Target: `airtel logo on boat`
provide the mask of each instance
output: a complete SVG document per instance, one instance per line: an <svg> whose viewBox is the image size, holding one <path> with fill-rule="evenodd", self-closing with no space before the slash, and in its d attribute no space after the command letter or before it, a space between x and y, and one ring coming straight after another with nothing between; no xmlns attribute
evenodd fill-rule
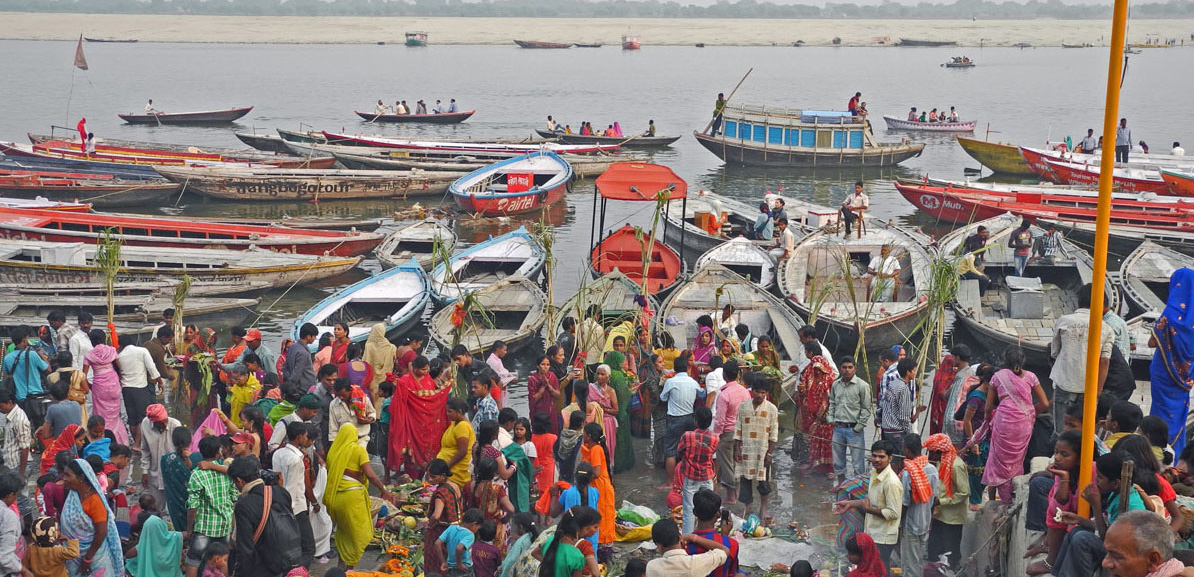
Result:
<svg viewBox="0 0 1194 577"><path fill-rule="evenodd" d="M930 195L925 194L920 196L920 201L922 206L927 209L932 210L940 208L940 200L936 196Z"/></svg>
<svg viewBox="0 0 1194 577"><path fill-rule="evenodd" d="M502 211L511 211L526 210L534 208L535 196L524 196L513 199L502 198L497 200L497 208Z"/></svg>

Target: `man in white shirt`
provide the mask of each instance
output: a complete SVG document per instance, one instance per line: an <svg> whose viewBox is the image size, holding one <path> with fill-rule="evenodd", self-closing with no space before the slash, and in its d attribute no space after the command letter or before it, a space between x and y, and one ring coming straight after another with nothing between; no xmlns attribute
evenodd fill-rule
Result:
<svg viewBox="0 0 1194 577"><path fill-rule="evenodd" d="M145 113L148 115L154 115L161 113L154 107L152 98L151 100L150 98L145 106Z"/></svg>
<svg viewBox="0 0 1194 577"><path fill-rule="evenodd" d="M504 366L503 359L507 352L508 348L504 341L499 340L494 343L493 350L485 363L495 372L498 377L501 390L500 396L496 396L495 399L498 403L499 410L500 409L509 405L509 398L508 391L511 384L517 381L517 374L509 370Z"/></svg>
<svg viewBox="0 0 1194 577"><path fill-rule="evenodd" d="M1053 386L1052 406L1054 419L1055 435L1060 435L1064 430L1064 419L1071 405L1084 403L1085 381L1088 336L1090 329L1089 320L1091 301L1091 285L1086 285L1078 290L1077 303L1079 308L1072 313L1062 316L1057 320L1050 348L1050 354L1053 361L1050 376ZM1107 323L1101 323L1100 345L1098 371L1098 392L1101 393L1106 380L1113 348L1116 342L1114 331Z"/></svg>
<svg viewBox="0 0 1194 577"><path fill-rule="evenodd" d="M868 266L868 274L872 276L870 280L871 302L891 302L894 298L899 273L901 269L899 259L891 255L891 245L883 245L880 255L872 259Z"/></svg>
<svg viewBox="0 0 1194 577"><path fill-rule="evenodd" d="M5 390L0 390L0 413L4 417L0 422L0 430L3 434L3 439L0 443L0 460L4 466L9 468L24 478L27 469L28 457L32 439L32 430L31 423L23 409L18 406L12 392Z"/></svg>
<svg viewBox="0 0 1194 577"><path fill-rule="evenodd" d="M161 376L149 351L136 345L128 344L122 349L117 358L122 386L122 394L132 436L132 446L140 446L140 434L139 425L146 416L146 407L156 401L156 396L162 382ZM154 387L149 386L150 382L156 383Z"/></svg>
<svg viewBox="0 0 1194 577"><path fill-rule="evenodd" d="M1083 138L1079 145L1082 153L1089 154L1093 154L1098 148L1098 141L1094 134L1094 129L1088 129L1087 135Z"/></svg>
<svg viewBox="0 0 1194 577"><path fill-rule="evenodd" d="M432 110L432 114L439 114L443 113L442 104L441 100L437 99L435 105Z"/></svg>
<svg viewBox="0 0 1194 577"><path fill-rule="evenodd" d="M771 251L772 256L776 258L777 263L781 263L791 256L794 252L796 241L795 234L789 226L787 218L781 218L776 220L776 226L780 232L776 248Z"/></svg>
<svg viewBox="0 0 1194 577"><path fill-rule="evenodd" d="M547 131L554 132L556 128L556 123L551 115L548 115L546 125L547 123Z"/></svg>
<svg viewBox="0 0 1194 577"><path fill-rule="evenodd" d="M865 194L862 180L854 184L854 192L846 197L841 207L840 213L845 223L845 230L843 238L847 238L850 236L853 224L863 218L865 211L869 209L869 197ZM862 227L860 222L859 231L859 237L861 237Z"/></svg>
<svg viewBox="0 0 1194 577"><path fill-rule="evenodd" d="M838 369L831 353L827 347L819 341L815 329L812 325L805 325L799 329L798 334L801 343L812 342L817 342L821 349L821 354L832 368L832 375L834 380L838 380L839 374ZM797 374L800 374L803 370L811 361L803 354L797 354L794 360L798 368Z"/></svg>
<svg viewBox="0 0 1194 577"><path fill-rule="evenodd" d="M648 562L646 568L646 577L705 577L721 567L728 560L729 549L720 542L707 539L692 534L682 536L675 522L669 519L661 519L652 526L652 540L662 552L661 556ZM706 550L704 553L690 555L685 548L690 544Z"/></svg>
<svg viewBox="0 0 1194 577"><path fill-rule="evenodd" d="M450 113L454 113L458 111L457 104L454 98L449 100L450 101L447 112Z"/></svg>
<svg viewBox="0 0 1194 577"><path fill-rule="evenodd" d="M308 468L304 459L304 450L313 445L313 436L317 434L316 427L304 423L295 423L287 428L287 443L276 450L272 457L272 469L280 475L279 483L290 494L292 511L299 528L301 553L300 564L305 567L313 562L315 550L315 541L310 519L310 507L315 507L317 512L319 505L312 492L307 488L306 479Z"/></svg>
<svg viewBox="0 0 1194 577"><path fill-rule="evenodd" d="M1175 141L1171 150L1171 155L1180 157L1185 155L1185 150L1181 146L1179 141Z"/></svg>
<svg viewBox="0 0 1194 577"><path fill-rule="evenodd" d="M155 403L145 408L145 415L140 422L141 437L140 443L133 445L141 447L142 486L146 492L153 494L158 503L165 503L164 482L160 465L162 456L167 455L174 451L172 440L172 430L182 425L178 420L170 417L163 405Z"/></svg>
<svg viewBox="0 0 1194 577"><path fill-rule="evenodd" d="M92 329L94 320L93 315L85 311L81 311L78 317L78 326L79 330L73 334L68 342L68 348L72 356L72 365L75 369L82 370L84 357L93 348L89 334ZM93 379L94 371L88 371L88 378L89 383Z"/></svg>
<svg viewBox="0 0 1194 577"><path fill-rule="evenodd" d="M603 349L606 341L604 328L601 323L601 315L600 308L596 305L592 305L588 311L586 317L581 324L576 345L579 352L584 354L584 363L587 368L586 377L591 377L597 366L601 363Z"/></svg>
<svg viewBox="0 0 1194 577"><path fill-rule="evenodd" d="M372 403L367 400L363 404L362 414L358 414L350 404L354 403L352 397L354 386L345 379L337 379L333 387L334 394L329 407L329 444L334 441L337 434L343 424L352 424L356 428L358 436L358 443L363 447L367 447L372 424L376 419L376 410Z"/></svg>
<svg viewBox="0 0 1194 577"><path fill-rule="evenodd" d="M317 395L309 393L302 396L294 412L278 420L274 427L273 432L268 442L269 450L275 450L286 442L288 433L288 427L293 423L315 424L311 422L319 412L322 405ZM319 436L314 433L311 437L312 442Z"/></svg>

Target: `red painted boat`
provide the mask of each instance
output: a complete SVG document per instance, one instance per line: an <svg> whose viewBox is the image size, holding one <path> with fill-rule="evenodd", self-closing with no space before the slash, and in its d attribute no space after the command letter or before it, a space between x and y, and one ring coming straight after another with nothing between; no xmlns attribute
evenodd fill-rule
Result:
<svg viewBox="0 0 1194 577"><path fill-rule="evenodd" d="M636 235L636 229L629 225L613 231L603 239L592 249L590 257L591 268L598 277L617 269L637 285L643 286L643 260L644 244L649 241L649 233L645 233L645 239L640 242ZM657 294L672 288L678 281L683 269L680 258L675 250L663 243L662 239L655 239L647 269L647 289L650 294Z"/></svg>
<svg viewBox="0 0 1194 577"><path fill-rule="evenodd" d="M1056 194L1044 194L1037 192L1019 192L1003 193L946 187L918 186L896 182L896 188L906 200L928 214L943 221L958 223L975 222L1010 212L1032 219L1042 218L1065 223L1094 222L1097 215L1097 192L1060 191ZM1113 201L1111 224L1161 230L1194 230L1194 202L1175 197L1163 197L1150 200L1133 199L1131 195L1119 194Z"/></svg>
<svg viewBox="0 0 1194 577"><path fill-rule="evenodd" d="M313 158L227 155L228 154L183 151L167 148L129 147L109 145L100 143L95 145L95 152L88 154L81 150L81 145L76 141L53 140L35 143L30 147L15 145L3 147L4 153L19 156L94 160L110 162L173 166L188 165L236 164L246 166L253 164L283 168L329 168L336 162L334 157L326 156Z"/></svg>
<svg viewBox="0 0 1194 577"><path fill-rule="evenodd" d="M536 211L542 207L564 199L573 174L571 166L559 156L550 152L535 152L496 163L476 170L458 179L448 188L458 206L466 212L488 216L501 216Z"/></svg>
<svg viewBox="0 0 1194 577"><path fill-rule="evenodd" d="M1047 150L1024 147L1019 147L1020 154L1031 171L1043 179L1052 182L1059 182L1046 161L1051 156Z"/></svg>
<svg viewBox="0 0 1194 577"><path fill-rule="evenodd" d="M1125 192L1140 193L1150 192L1157 194L1169 194L1169 188L1161 178L1159 170L1155 169L1127 168L1114 168L1113 173L1113 183L1118 189ZM1058 184L1080 185L1094 187L1098 186L1100 174L1098 165L1085 165L1046 158L1045 161Z"/></svg>
<svg viewBox="0 0 1194 577"><path fill-rule="evenodd" d="M623 35L621 44L623 50L639 50L641 47L641 42L639 36L628 34Z"/></svg>
<svg viewBox="0 0 1194 577"><path fill-rule="evenodd" d="M310 230L271 226L236 225L205 221L120 215L66 213L53 211L0 208L0 238L95 244L106 230L112 230L126 245L191 248L218 248L241 250L254 246L279 252L317 255L356 256L368 253L384 239L384 235L371 232Z"/></svg>
<svg viewBox="0 0 1194 577"><path fill-rule="evenodd" d="M1194 173L1172 170L1161 170L1161 177L1166 184L1170 193L1177 196L1194 197Z"/></svg>

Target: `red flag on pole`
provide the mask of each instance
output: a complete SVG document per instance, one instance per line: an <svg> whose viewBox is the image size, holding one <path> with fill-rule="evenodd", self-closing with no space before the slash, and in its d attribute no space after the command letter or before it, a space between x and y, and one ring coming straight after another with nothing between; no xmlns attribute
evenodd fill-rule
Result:
<svg viewBox="0 0 1194 577"><path fill-rule="evenodd" d="M74 66L82 70L88 70L88 65L83 50L83 36L80 35L78 42L74 59Z"/></svg>

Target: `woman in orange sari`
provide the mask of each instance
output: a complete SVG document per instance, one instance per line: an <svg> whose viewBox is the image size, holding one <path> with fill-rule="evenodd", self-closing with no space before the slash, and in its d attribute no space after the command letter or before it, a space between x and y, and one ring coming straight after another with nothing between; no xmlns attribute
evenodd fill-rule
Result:
<svg viewBox="0 0 1194 577"><path fill-rule="evenodd" d="M833 382L832 368L827 359L822 356L819 342L807 342L805 346L805 354L810 361L801 374L799 386L800 390L800 428L807 440L809 449L808 463L800 468L804 470L812 469L816 472L832 474L833 459L832 454L832 446L833 424L826 421L829 397Z"/></svg>
<svg viewBox="0 0 1194 577"><path fill-rule="evenodd" d="M595 475L590 485L598 490L598 511L601 515L600 529L598 535L598 543L604 544L616 541L616 516L615 493L610 472L608 448L606 448L605 435L601 425L597 421L584 425L584 441L580 448L580 454L582 461L590 463L593 467Z"/></svg>

